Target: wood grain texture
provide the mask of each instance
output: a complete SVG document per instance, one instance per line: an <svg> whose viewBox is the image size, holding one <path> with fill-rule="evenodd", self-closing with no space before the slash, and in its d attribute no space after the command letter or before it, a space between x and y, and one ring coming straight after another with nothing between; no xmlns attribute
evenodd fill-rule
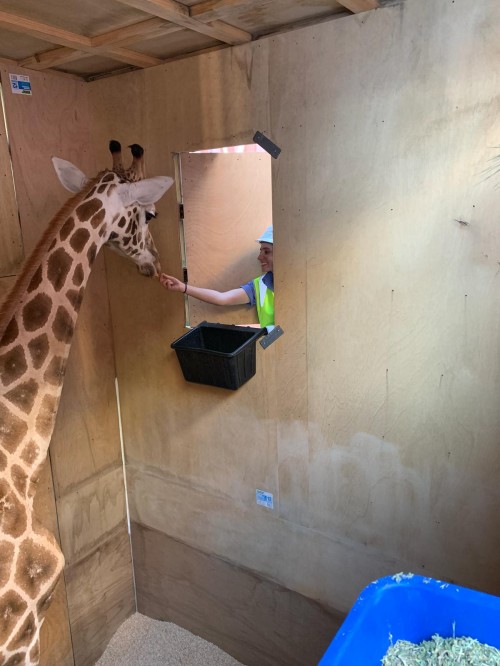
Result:
<svg viewBox="0 0 500 666"><path fill-rule="evenodd" d="M51 666L55 665L70 666L74 665L71 635L66 598L67 591L64 576L59 579L53 594L52 601L41 629L40 638L40 666ZM49 455L38 484L38 488L34 501L34 508L35 518L53 533L60 543L52 474Z"/></svg>
<svg viewBox="0 0 500 666"><path fill-rule="evenodd" d="M463 3L408 2L270 38L245 46L91 85L96 141L101 145L113 126L153 147L148 156L149 173L171 175L170 153L245 142L258 127L283 149L273 166L273 217L276 239L277 316L285 331L253 380L232 395L184 383L169 344L182 333L183 304L153 283L138 283L132 269L115 256L107 261L126 449L132 481L131 500L136 520L200 549L248 568L334 608L347 610L370 579L403 570L414 570L494 593L500 592L499 531L495 529L500 502L498 487L500 292L497 288L500 241L497 226L498 191L482 172L498 151L499 124L497 82L490 63L497 60L500 6L490 0L478 0L472 16ZM173 192L158 204L160 216L153 224L165 272L181 273L176 204ZM265 514L256 514L255 488L274 491L277 509ZM126 111L119 112L125 84L131 95Z"/></svg>
<svg viewBox="0 0 500 666"><path fill-rule="evenodd" d="M7 276L16 274L24 258L24 254L20 224L12 171L10 154L5 123L4 114L0 113L0 210L2 222L2 232L0 236L0 276ZM10 90L10 82L7 78L2 81L6 91Z"/></svg>
<svg viewBox="0 0 500 666"><path fill-rule="evenodd" d="M217 645L247 666L312 666L316 664L340 625L343 616L327 610L315 602L261 577L252 571L243 569L174 540L161 533L133 523L134 563L138 588L138 611L151 617L173 622Z"/></svg>
<svg viewBox="0 0 500 666"><path fill-rule="evenodd" d="M109 539L80 561L68 566L65 573L68 595L68 606L72 632L75 666L93 666L104 651L109 641L120 625L124 621L135 611L135 599L131 560L130 540L126 527L122 526L116 529Z"/></svg>
<svg viewBox="0 0 500 666"><path fill-rule="evenodd" d="M122 465L94 477L71 492L66 494L58 500L57 507L60 530L60 538L67 565L80 559L94 549L101 542L107 539L111 533L119 526L126 527L126 514L123 472Z"/></svg>

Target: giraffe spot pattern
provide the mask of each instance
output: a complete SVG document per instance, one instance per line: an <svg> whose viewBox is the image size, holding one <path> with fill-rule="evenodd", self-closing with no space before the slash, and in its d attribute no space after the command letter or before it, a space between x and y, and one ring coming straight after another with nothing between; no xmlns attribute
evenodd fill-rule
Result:
<svg viewBox="0 0 500 666"><path fill-rule="evenodd" d="M12 564L14 559L15 549L14 544L4 541L0 545L0 589L3 588L8 581L10 577L10 573Z"/></svg>
<svg viewBox="0 0 500 666"><path fill-rule="evenodd" d="M26 531L27 525L27 514L25 508L8 484L6 479L0 479L0 525L4 534L17 538L21 536Z"/></svg>
<svg viewBox="0 0 500 666"><path fill-rule="evenodd" d="M17 592L10 590L0 597L0 644L5 644L9 637L14 627L27 609L27 604Z"/></svg>
<svg viewBox="0 0 500 666"><path fill-rule="evenodd" d="M114 173L110 172L105 175L104 176L101 181L103 183L109 183L109 182L114 180L115 176Z"/></svg>
<svg viewBox="0 0 500 666"><path fill-rule="evenodd" d="M65 359L59 356L55 356L50 362L45 372L43 377L45 382L54 386L58 386L61 385L64 376L65 366Z"/></svg>
<svg viewBox="0 0 500 666"><path fill-rule="evenodd" d="M34 496L36 492L38 483L39 483L42 472L45 464L45 460L43 460L36 468L31 475L28 492L28 495L30 498ZM53 537L49 534L48 536Z"/></svg>
<svg viewBox="0 0 500 666"><path fill-rule="evenodd" d="M27 363L25 353L23 348L20 344L16 346L4 354L0 355L0 375L3 386L7 386L21 377L27 371Z"/></svg>
<svg viewBox="0 0 500 666"><path fill-rule="evenodd" d="M25 329L30 332L35 331L44 326L49 318L52 307L52 302L48 295L39 293L30 301L24 306L22 313L23 324Z"/></svg>
<svg viewBox="0 0 500 666"><path fill-rule="evenodd" d="M105 184L101 184L97 189L97 193L99 194L103 194L106 190L107 189L107 185Z"/></svg>
<svg viewBox="0 0 500 666"><path fill-rule="evenodd" d="M17 337L19 333L19 329L18 324L14 316L10 321L4 332L1 342L2 345L6 346L13 342Z"/></svg>
<svg viewBox="0 0 500 666"><path fill-rule="evenodd" d="M38 457L39 453L39 446L32 440L25 445L21 454L21 458L27 465L32 466Z"/></svg>
<svg viewBox="0 0 500 666"><path fill-rule="evenodd" d="M74 226L75 226L75 222L73 217L69 217L68 219L61 228L59 234L61 240L65 242L66 239L73 230Z"/></svg>
<svg viewBox="0 0 500 666"><path fill-rule="evenodd" d="M126 225L126 219L123 215L119 220L118 225L121 229L122 228Z"/></svg>
<svg viewBox="0 0 500 666"><path fill-rule="evenodd" d="M79 287L82 283L84 279L84 271L82 266L80 263L76 265L73 275L73 279L72 280L74 285Z"/></svg>
<svg viewBox="0 0 500 666"><path fill-rule="evenodd" d="M100 226L104 220L106 211L102 209L91 218L91 225L94 229Z"/></svg>
<svg viewBox="0 0 500 666"><path fill-rule="evenodd" d="M77 229L71 237L69 242L74 251L78 253L82 252L90 237L90 233L86 228Z"/></svg>
<svg viewBox="0 0 500 666"><path fill-rule="evenodd" d="M13 465L11 469L11 475L14 486L21 496L26 496L28 485L28 475L21 466L17 465Z"/></svg>
<svg viewBox="0 0 500 666"><path fill-rule="evenodd" d="M97 198L93 198L79 205L76 209L76 213L78 217L82 221L86 221L90 219L102 206L102 202Z"/></svg>
<svg viewBox="0 0 500 666"><path fill-rule="evenodd" d="M53 585L44 595L42 595L37 603L37 614L40 618L48 609L52 600L52 596L55 585L57 581L55 581Z"/></svg>
<svg viewBox="0 0 500 666"><path fill-rule="evenodd" d="M47 334L43 334L38 336L32 340L28 343L28 347L33 365L35 369L39 369L45 361L49 352L49 343Z"/></svg>
<svg viewBox="0 0 500 666"><path fill-rule="evenodd" d="M68 274L72 264L72 259L65 249L60 247L52 253L48 259L47 277L56 291L60 291L64 285Z"/></svg>
<svg viewBox="0 0 500 666"><path fill-rule="evenodd" d="M35 424L36 430L41 436L47 438L52 434L57 408L57 399L50 395L46 395L43 399Z"/></svg>
<svg viewBox="0 0 500 666"><path fill-rule="evenodd" d="M38 392L38 384L33 378L27 381L17 385L16 387L5 393L5 398L25 413L29 414L32 408Z"/></svg>
<svg viewBox="0 0 500 666"><path fill-rule="evenodd" d="M25 662L25 653L23 652L18 652L10 657L7 661L3 662L2 661L2 666L24 666Z"/></svg>
<svg viewBox="0 0 500 666"><path fill-rule="evenodd" d="M12 453L17 450L20 443L27 433L27 424L20 418L12 414L11 413L4 404L0 403L0 440L5 449L9 452Z"/></svg>
<svg viewBox="0 0 500 666"><path fill-rule="evenodd" d="M27 292L30 293L38 288L42 280L43 275L41 266L39 266L33 275L29 283L27 288Z"/></svg>
<svg viewBox="0 0 500 666"><path fill-rule="evenodd" d="M20 648L29 647L34 637L36 630L36 622L33 613L29 613L19 630L7 646L8 651L13 651Z"/></svg>
<svg viewBox="0 0 500 666"><path fill-rule="evenodd" d="M76 312L78 312L80 308L84 293L83 287L79 290L71 289L67 292L66 296Z"/></svg>
<svg viewBox="0 0 500 666"><path fill-rule="evenodd" d="M7 465L7 457L0 448L0 471L6 470L5 469ZM0 586L1 588L1 584Z"/></svg>
<svg viewBox="0 0 500 666"><path fill-rule="evenodd" d="M29 654L30 659L32 663L38 663L40 658L40 643L38 639L35 644L32 648Z"/></svg>
<svg viewBox="0 0 500 666"><path fill-rule="evenodd" d="M55 336L58 341L68 343L72 337L74 328L73 319L67 309L63 306L59 306L56 313L52 326L52 330Z"/></svg>
<svg viewBox="0 0 500 666"><path fill-rule="evenodd" d="M56 574L58 561L57 557L51 552L28 537L21 543L17 560L16 572L14 577L15 581L20 588L33 599L35 599L46 583Z"/></svg>

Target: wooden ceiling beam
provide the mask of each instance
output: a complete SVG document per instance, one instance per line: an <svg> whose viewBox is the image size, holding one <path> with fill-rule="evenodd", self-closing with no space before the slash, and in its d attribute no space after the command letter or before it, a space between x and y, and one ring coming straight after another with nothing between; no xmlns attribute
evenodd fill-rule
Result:
<svg viewBox="0 0 500 666"><path fill-rule="evenodd" d="M183 30L181 27L158 17L154 17L128 26L107 32L91 38L91 43L93 47L119 46L128 46L143 40L145 41Z"/></svg>
<svg viewBox="0 0 500 666"><path fill-rule="evenodd" d="M91 49L84 51L61 47L37 54L18 62L19 65L30 69L41 70L59 66L69 62L86 58L99 54L140 67L148 67L160 64L162 60L121 48L142 40L151 39L180 31L182 28L159 18L152 18L126 27L104 33L95 37L91 38Z"/></svg>
<svg viewBox="0 0 500 666"><path fill-rule="evenodd" d="M228 10L235 9L247 6L251 7L256 5L255 0L205 0L205 1L197 4L191 7L190 12L191 16L201 21L206 21L218 18Z"/></svg>
<svg viewBox="0 0 500 666"><path fill-rule="evenodd" d="M35 70L42 70L46 69L84 58L89 57L91 54L78 50L66 47L61 47L37 54L20 61L17 64L22 67Z"/></svg>
<svg viewBox="0 0 500 666"><path fill-rule="evenodd" d="M141 68L146 68L158 65L163 63L163 60L152 56L127 49L119 47L110 47L105 49L101 54L116 60Z"/></svg>
<svg viewBox="0 0 500 666"><path fill-rule="evenodd" d="M12 31L30 35L39 39L70 48L81 49L91 48L91 42L90 38L80 35L72 33L54 26L44 24L19 16L0 11L0 26Z"/></svg>
<svg viewBox="0 0 500 666"><path fill-rule="evenodd" d="M218 20L214 24L208 23L204 23L192 17L190 13L189 7L175 0L118 0L122 3L155 16L157 16L188 29L211 37L220 41L233 45L249 42L252 38L251 34L228 24L221 24Z"/></svg>
<svg viewBox="0 0 500 666"><path fill-rule="evenodd" d="M337 0L337 2L348 9L354 13L359 13L369 11L380 7L378 0Z"/></svg>

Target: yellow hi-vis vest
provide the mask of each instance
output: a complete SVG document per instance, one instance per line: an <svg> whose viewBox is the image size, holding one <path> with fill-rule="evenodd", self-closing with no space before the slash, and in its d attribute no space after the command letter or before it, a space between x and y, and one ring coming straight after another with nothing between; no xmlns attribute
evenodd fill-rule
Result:
<svg viewBox="0 0 500 666"><path fill-rule="evenodd" d="M258 318L261 328L264 328L268 326L274 325L274 292L265 285L263 281L263 276L255 278L253 282L255 291L256 302Z"/></svg>

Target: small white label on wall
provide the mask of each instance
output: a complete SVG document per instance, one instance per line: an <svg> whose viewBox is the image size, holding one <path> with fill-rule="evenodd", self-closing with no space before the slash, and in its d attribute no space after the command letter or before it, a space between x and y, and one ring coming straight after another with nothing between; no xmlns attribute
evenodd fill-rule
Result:
<svg viewBox="0 0 500 666"><path fill-rule="evenodd" d="M12 93L17 94L30 95L32 94L30 81L29 76L23 75L13 74L9 74Z"/></svg>
<svg viewBox="0 0 500 666"><path fill-rule="evenodd" d="M273 494L262 490L256 489L256 501L257 505L263 506L270 509L273 509Z"/></svg>

